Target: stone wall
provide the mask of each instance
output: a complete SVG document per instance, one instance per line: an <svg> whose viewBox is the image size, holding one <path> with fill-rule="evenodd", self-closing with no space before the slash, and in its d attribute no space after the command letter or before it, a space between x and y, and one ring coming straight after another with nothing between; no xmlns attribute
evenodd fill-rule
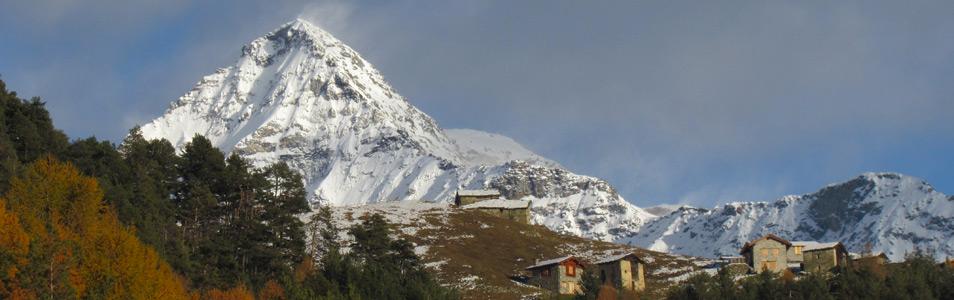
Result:
<svg viewBox="0 0 954 300"><path fill-rule="evenodd" d="M836 248L829 248L817 250L806 251L804 255L804 271L817 273L830 272L839 272L839 266L844 266L847 260L847 255L836 250Z"/></svg>
<svg viewBox="0 0 954 300"><path fill-rule="evenodd" d="M775 272L782 272L787 269L788 261L788 250L786 245L773 239L764 239L759 241L750 248L752 252L747 252L747 259L750 265L756 272L760 272L764 269ZM772 266L774 261L774 267Z"/></svg>
<svg viewBox="0 0 954 300"><path fill-rule="evenodd" d="M528 208L509 209L501 208L477 208L478 211L490 214L495 216L512 220L518 222L526 224L530 224L530 214Z"/></svg>
<svg viewBox="0 0 954 300"><path fill-rule="evenodd" d="M559 270L561 266L556 264L543 268L539 268L531 270L531 277L528 284L540 287L544 289L549 290L554 292L558 292L560 287L560 281ZM549 270L549 275L544 275L544 270Z"/></svg>
<svg viewBox="0 0 954 300"><path fill-rule="evenodd" d="M644 266L640 263L627 260L626 259L599 265L599 276L602 281L608 281L619 289L640 291L645 288Z"/></svg>
<svg viewBox="0 0 954 300"><path fill-rule="evenodd" d="M455 204L458 206L463 206L481 201L493 199L494 199L498 198L495 196L471 196L463 195L465 196L457 195L455 198Z"/></svg>
<svg viewBox="0 0 954 300"><path fill-rule="evenodd" d="M583 268L576 268L573 276L567 275L567 266L559 264L555 264L545 267L538 268L531 270L531 277L529 281L530 284L561 294L572 294L583 291L580 284L583 273ZM544 270L549 270L549 276L543 276Z"/></svg>

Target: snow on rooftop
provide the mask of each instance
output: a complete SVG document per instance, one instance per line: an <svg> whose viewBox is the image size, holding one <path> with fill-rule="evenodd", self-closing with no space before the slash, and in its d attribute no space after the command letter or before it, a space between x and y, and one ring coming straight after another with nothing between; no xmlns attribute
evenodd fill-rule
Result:
<svg viewBox="0 0 954 300"><path fill-rule="evenodd" d="M802 251L806 251L826 249L836 247L840 242L821 243L812 241L794 241L790 243L794 246L803 246Z"/></svg>
<svg viewBox="0 0 954 300"><path fill-rule="evenodd" d="M460 190L456 193L461 196L499 196L500 192L496 190Z"/></svg>
<svg viewBox="0 0 954 300"><path fill-rule="evenodd" d="M539 262L534 265L531 266L526 268L527 270L545 266L556 264L565 260L572 258L574 256L566 256L558 258L542 261Z"/></svg>
<svg viewBox="0 0 954 300"><path fill-rule="evenodd" d="M467 209L478 208L497 208L508 209L529 208L531 201L529 200L511 200L496 199L492 200L487 200L476 202L471 204L465 205L461 208Z"/></svg>

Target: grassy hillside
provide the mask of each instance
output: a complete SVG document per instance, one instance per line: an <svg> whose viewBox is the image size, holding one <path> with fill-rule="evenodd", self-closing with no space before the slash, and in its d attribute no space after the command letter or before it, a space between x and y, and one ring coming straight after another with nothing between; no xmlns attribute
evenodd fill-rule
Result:
<svg viewBox="0 0 954 300"><path fill-rule="evenodd" d="M509 276L530 275L523 270L537 259L545 260L573 254L588 263L607 256L628 252L635 253L647 261L647 290L641 295L643 299L658 298L671 283L704 266L710 264L712 260L656 252L629 246L591 240L578 237L559 234L539 225L526 225L474 211L467 211L445 204L417 203L388 203L367 206L334 208L334 213L338 228L345 229L374 213L380 213L387 219L395 233L415 243L415 251L445 284L457 287L463 292L465 299L521 299L536 295L545 298L549 296L546 291L512 281ZM341 237L347 240L347 235L342 231Z"/></svg>

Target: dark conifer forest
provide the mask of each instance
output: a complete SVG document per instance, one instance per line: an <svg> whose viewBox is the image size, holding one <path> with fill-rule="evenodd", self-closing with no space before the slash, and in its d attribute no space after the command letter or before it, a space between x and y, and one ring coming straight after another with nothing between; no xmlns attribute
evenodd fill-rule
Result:
<svg viewBox="0 0 954 300"><path fill-rule="evenodd" d="M282 163L257 169L235 154L227 156L198 134L179 154L166 140L145 140L135 127L119 145L92 137L70 141L66 134L56 128L41 99L23 100L0 80L0 265L0 298L5 299L357 299L457 299L457 293L442 286L424 269L408 241L389 238L388 224L377 215L349 230L355 241L344 254L327 208L315 215L307 225L301 218L310 211L302 178ZM310 247L306 247L307 235L314 235Z"/></svg>

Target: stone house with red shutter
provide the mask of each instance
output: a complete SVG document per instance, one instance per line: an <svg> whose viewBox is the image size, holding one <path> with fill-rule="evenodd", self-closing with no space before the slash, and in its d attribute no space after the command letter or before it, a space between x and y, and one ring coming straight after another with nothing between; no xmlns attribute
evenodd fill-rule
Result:
<svg viewBox="0 0 954 300"><path fill-rule="evenodd" d="M535 264L526 268L531 274L528 283L559 294L573 294L582 293L581 283L583 274L584 264L577 258L573 256L567 256L559 258L536 262Z"/></svg>

